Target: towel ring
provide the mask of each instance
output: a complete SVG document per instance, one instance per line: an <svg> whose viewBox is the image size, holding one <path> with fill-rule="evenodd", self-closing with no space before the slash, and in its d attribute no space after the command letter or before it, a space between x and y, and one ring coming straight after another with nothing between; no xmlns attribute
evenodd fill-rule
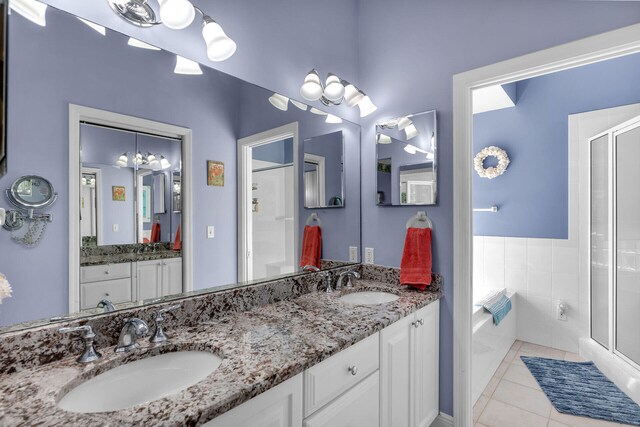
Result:
<svg viewBox="0 0 640 427"><path fill-rule="evenodd" d="M316 224L321 227L322 226L321 221L318 216L317 213L313 213L307 218L306 223L306 225L310 226L314 221L318 223Z"/></svg>
<svg viewBox="0 0 640 427"><path fill-rule="evenodd" d="M433 225L431 220L427 216L425 211L418 211L416 215L412 216L406 223L406 228L419 228L423 229L425 228L429 228L433 229Z"/></svg>

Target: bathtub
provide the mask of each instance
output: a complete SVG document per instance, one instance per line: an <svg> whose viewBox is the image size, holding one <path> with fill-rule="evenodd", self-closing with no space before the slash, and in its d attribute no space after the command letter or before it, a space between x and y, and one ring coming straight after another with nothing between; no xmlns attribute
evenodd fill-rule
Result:
<svg viewBox="0 0 640 427"><path fill-rule="evenodd" d="M472 325L472 396L474 405L480 396L509 350L516 338L516 293L507 292L505 288L502 292L511 300L512 309L498 326L494 325L492 315L481 306L473 306Z"/></svg>

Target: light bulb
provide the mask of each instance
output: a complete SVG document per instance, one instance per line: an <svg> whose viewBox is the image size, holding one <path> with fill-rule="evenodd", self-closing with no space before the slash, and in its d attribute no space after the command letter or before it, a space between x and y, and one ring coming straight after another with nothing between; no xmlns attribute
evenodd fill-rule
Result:
<svg viewBox="0 0 640 427"><path fill-rule="evenodd" d="M325 112L314 107L311 107L309 111L314 114L319 115L326 115L329 114Z"/></svg>
<svg viewBox="0 0 640 427"><path fill-rule="evenodd" d="M216 62L224 61L229 58L235 53L237 46L233 40L227 36L220 25L207 16L204 17L203 22L202 34L207 47L207 55L210 60Z"/></svg>
<svg viewBox="0 0 640 427"><path fill-rule="evenodd" d="M195 17L195 10L192 4L187 0L159 0L160 8L160 17L163 24L172 29L181 29L185 28L191 24Z"/></svg>
<svg viewBox="0 0 640 427"><path fill-rule="evenodd" d="M406 139L409 140L415 137L419 134L419 132L413 123L404 128L404 130L406 134Z"/></svg>
<svg viewBox="0 0 640 427"><path fill-rule="evenodd" d="M163 156L161 156L160 164L162 169L166 169L170 167L171 166L167 159Z"/></svg>
<svg viewBox="0 0 640 427"><path fill-rule="evenodd" d="M300 93L303 98L310 101L314 101L319 100L323 93L323 89L321 84L319 75L315 69L312 69L307 75L304 80L304 82L300 89Z"/></svg>
<svg viewBox="0 0 640 427"><path fill-rule="evenodd" d="M9 7L27 19L40 26L46 26L46 13L47 5L35 0L9 0Z"/></svg>
<svg viewBox="0 0 640 427"><path fill-rule="evenodd" d="M288 111L288 106L289 98L286 97L282 95L275 93L269 97L269 101L272 105L280 110L284 111Z"/></svg>
<svg viewBox="0 0 640 427"><path fill-rule="evenodd" d="M301 110L304 111L306 111L308 106L305 104L295 100L291 99L289 101L295 106Z"/></svg>
<svg viewBox="0 0 640 427"><path fill-rule="evenodd" d="M326 119L325 121L326 123L335 124L342 123L342 119L332 114L328 114Z"/></svg>
<svg viewBox="0 0 640 427"><path fill-rule="evenodd" d="M408 144L404 147L404 151L410 154L416 154L417 150L415 149L417 148L410 144Z"/></svg>
<svg viewBox="0 0 640 427"><path fill-rule="evenodd" d="M198 63L178 55L176 55L176 65L173 73L179 74L190 75L199 75L203 74L203 73Z"/></svg>
<svg viewBox="0 0 640 427"><path fill-rule="evenodd" d="M344 99L347 106L352 107L356 106L364 98L364 94L352 84L347 83L345 87Z"/></svg>
<svg viewBox="0 0 640 427"><path fill-rule="evenodd" d="M377 135L377 143L380 144L390 144L392 141L391 137L387 135L379 133Z"/></svg>
<svg viewBox="0 0 640 427"><path fill-rule="evenodd" d="M127 157L126 153L124 153L119 157L118 162L121 162L125 164L126 165L128 161L128 157Z"/></svg>
<svg viewBox="0 0 640 427"><path fill-rule="evenodd" d="M154 46L141 41L132 37L130 37L127 44L134 47L146 49L159 51L161 49Z"/></svg>
<svg viewBox="0 0 640 427"><path fill-rule="evenodd" d="M104 36L106 35L106 31L105 27L102 26L94 23L85 19L78 17L77 17L79 20L97 32Z"/></svg>
<svg viewBox="0 0 640 427"><path fill-rule="evenodd" d="M405 117L398 118L397 125L398 130L402 130L406 128L408 126L412 124L412 122L409 118L405 116Z"/></svg>
<svg viewBox="0 0 640 427"><path fill-rule="evenodd" d="M325 82L324 96L330 101L334 102L338 102L344 97L345 89L340 80L336 75L329 73Z"/></svg>
<svg viewBox="0 0 640 427"><path fill-rule="evenodd" d="M369 96L365 95L358 105L358 106L360 110L360 118L365 117L374 112L377 108L373 103L369 97Z"/></svg>

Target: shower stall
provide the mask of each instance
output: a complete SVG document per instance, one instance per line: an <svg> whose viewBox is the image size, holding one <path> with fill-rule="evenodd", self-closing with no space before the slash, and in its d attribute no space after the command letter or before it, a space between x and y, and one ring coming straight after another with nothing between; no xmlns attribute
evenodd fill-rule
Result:
<svg viewBox="0 0 640 427"><path fill-rule="evenodd" d="M640 115L589 139L590 189L590 257L589 261L590 275L590 337L606 350L612 357L623 361L636 370L640 369Z"/></svg>

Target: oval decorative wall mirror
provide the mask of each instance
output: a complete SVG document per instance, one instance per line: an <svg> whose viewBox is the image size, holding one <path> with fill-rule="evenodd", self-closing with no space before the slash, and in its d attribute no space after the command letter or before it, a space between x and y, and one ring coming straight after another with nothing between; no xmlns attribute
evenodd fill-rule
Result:
<svg viewBox="0 0 640 427"><path fill-rule="evenodd" d="M20 209L42 209L46 208L55 202L57 195L52 184L46 179L42 177L34 175L28 175L18 178L6 192L8 200L15 206Z"/></svg>

